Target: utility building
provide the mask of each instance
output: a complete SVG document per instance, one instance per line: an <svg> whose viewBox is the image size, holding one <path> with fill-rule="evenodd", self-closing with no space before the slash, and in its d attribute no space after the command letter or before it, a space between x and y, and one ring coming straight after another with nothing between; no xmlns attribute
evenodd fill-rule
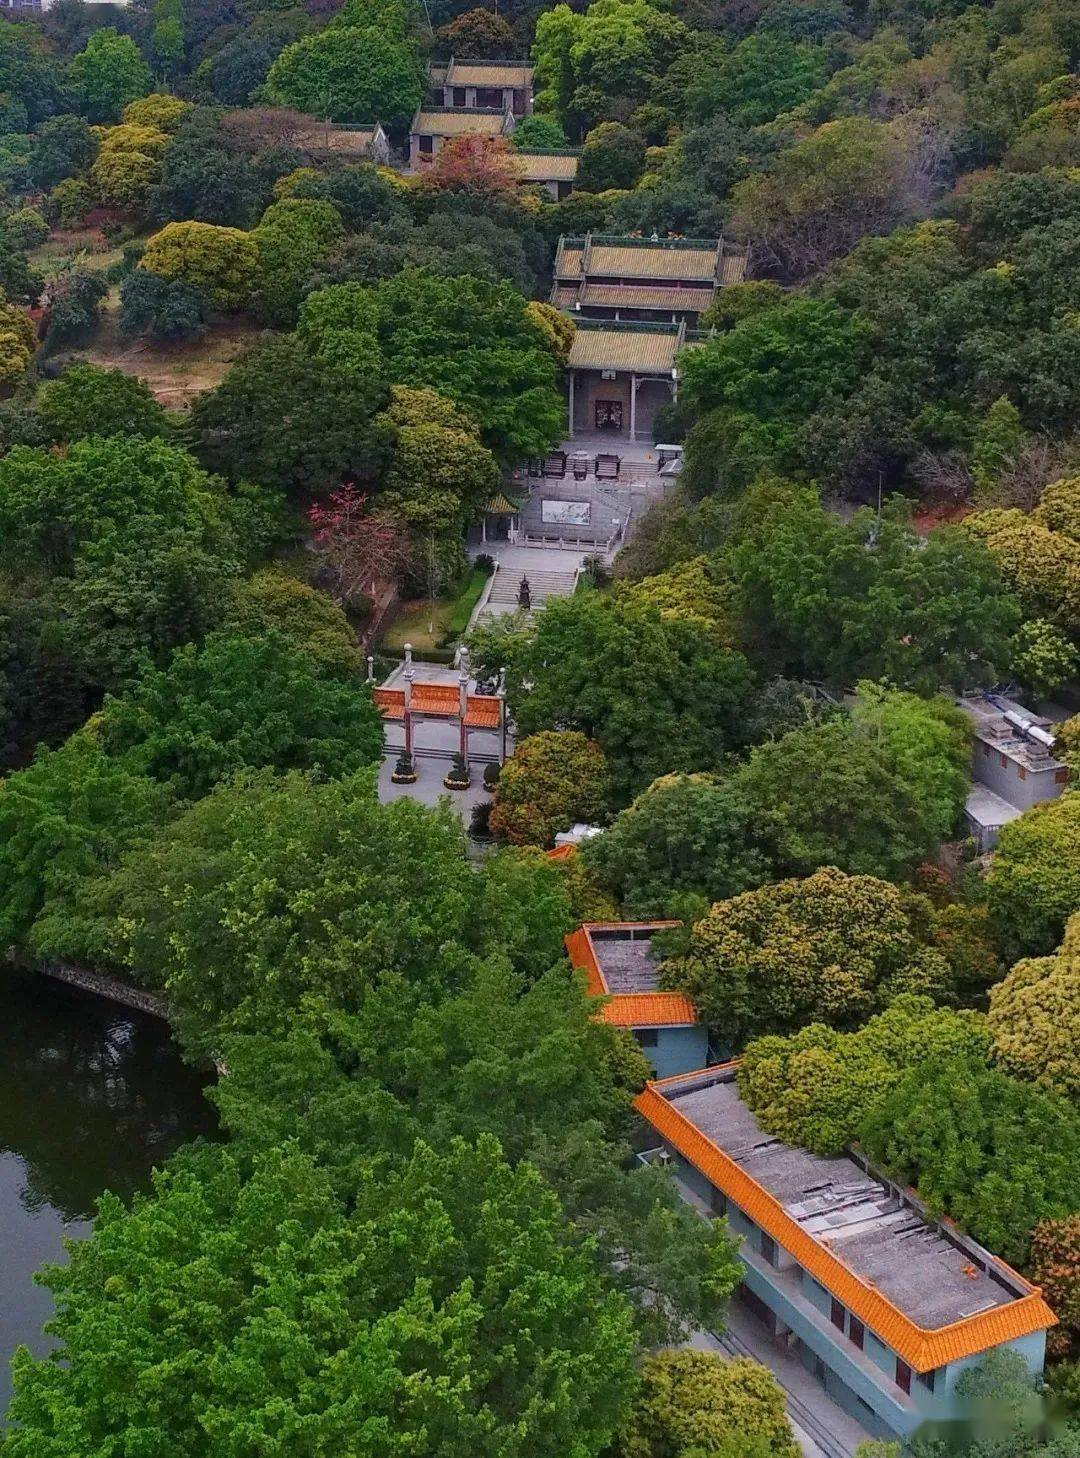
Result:
<svg viewBox="0 0 1080 1458"><path fill-rule="evenodd" d="M982 853L995 848L1002 827L1035 805L1062 795L1069 778L1069 768L1054 756L1055 733L1052 721L1030 712L1014 701L992 693L959 699L960 705L970 717L974 726L973 785L965 807L966 822Z"/></svg>
<svg viewBox="0 0 1080 1458"><path fill-rule="evenodd" d="M572 964L585 972L589 994L607 999L599 1014L604 1021L631 1030L660 1078L699 1067L708 1060L708 1030L699 1022L693 1004L682 994L659 990L659 966L651 943L654 933L674 927L678 922L588 923L565 939Z"/></svg>
<svg viewBox="0 0 1080 1458"><path fill-rule="evenodd" d="M1033 1374L1043 1371L1046 1329L1057 1322L1038 1289L946 1221L934 1222L913 1194L886 1179L855 1154L821 1158L768 1135L739 1096L733 1063L649 1084L635 1104L660 1141L645 1157L672 1163L681 1194L706 1217L725 1216L740 1245L744 1274L740 1296L780 1348L795 1356L819 1380L833 1400L872 1433L886 1439L903 1439L926 1421L960 1417L955 1385L962 1372L998 1348L1014 1350Z"/></svg>

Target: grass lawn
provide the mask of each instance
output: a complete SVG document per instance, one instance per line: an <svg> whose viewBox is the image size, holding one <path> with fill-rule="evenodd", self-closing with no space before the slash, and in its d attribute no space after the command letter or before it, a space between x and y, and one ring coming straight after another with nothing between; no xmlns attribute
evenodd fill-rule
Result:
<svg viewBox="0 0 1080 1458"><path fill-rule="evenodd" d="M429 601L425 599L407 601L384 637L382 647L384 651L400 654L407 641L420 652L428 652L443 646L446 639L463 634L473 608L484 590L489 574L474 568L457 597Z"/></svg>

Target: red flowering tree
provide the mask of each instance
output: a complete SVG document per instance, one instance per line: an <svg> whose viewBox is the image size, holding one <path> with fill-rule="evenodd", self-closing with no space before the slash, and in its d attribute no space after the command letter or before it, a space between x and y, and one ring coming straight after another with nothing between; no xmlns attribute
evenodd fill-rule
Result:
<svg viewBox="0 0 1080 1458"><path fill-rule="evenodd" d="M409 563L412 553L411 542L398 523L385 513L368 511L368 496L350 481L331 493L325 506L317 503L310 508L309 519L313 528L312 546L332 578L331 594L341 606L347 606L364 593L377 598L379 584L395 580Z"/></svg>
<svg viewBox="0 0 1080 1458"><path fill-rule="evenodd" d="M521 170L509 142L503 137L464 135L446 141L430 167L423 174L422 185L430 189L443 192L461 192L476 196L513 196Z"/></svg>

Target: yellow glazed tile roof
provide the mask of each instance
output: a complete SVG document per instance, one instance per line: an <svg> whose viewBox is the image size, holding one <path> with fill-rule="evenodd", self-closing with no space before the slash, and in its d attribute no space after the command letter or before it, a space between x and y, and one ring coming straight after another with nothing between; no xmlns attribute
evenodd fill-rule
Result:
<svg viewBox="0 0 1080 1458"><path fill-rule="evenodd" d="M534 68L526 64L507 62L483 62L472 60L453 60L447 69L442 84L458 86L474 86L482 88L502 87L527 88L532 84Z"/></svg>
<svg viewBox="0 0 1080 1458"><path fill-rule="evenodd" d="M575 334L567 366L572 369L608 369L641 373L670 373L674 369L678 338L676 332L622 330L615 326L610 329L579 328Z"/></svg>
<svg viewBox="0 0 1080 1458"><path fill-rule="evenodd" d="M504 132L505 115L501 110L423 109L415 116L411 130L413 134L437 136L480 135L498 136Z"/></svg>
<svg viewBox="0 0 1080 1458"><path fill-rule="evenodd" d="M681 249L658 247L623 246L593 243L587 269L589 275L710 281L714 279L717 265L717 249Z"/></svg>
<svg viewBox="0 0 1080 1458"><path fill-rule="evenodd" d="M687 287L679 288L643 285L614 285L585 283L575 297L584 305L612 307L650 308L664 310L702 311L712 303L716 293L712 287L699 288Z"/></svg>
<svg viewBox="0 0 1080 1458"><path fill-rule="evenodd" d="M674 1079L648 1084L634 1105L657 1132L793 1257L915 1371L926 1372L1057 1324L1057 1320L1038 1289L1018 1277L1014 1278L1028 1293L1014 1301L935 1329L923 1329L790 1216L785 1207L666 1098L663 1088L685 1081L685 1074Z"/></svg>
<svg viewBox="0 0 1080 1458"><path fill-rule="evenodd" d="M551 181L571 182L576 178L579 160L579 155L575 153L537 153L519 152L512 154L514 169L523 180L540 182Z"/></svg>

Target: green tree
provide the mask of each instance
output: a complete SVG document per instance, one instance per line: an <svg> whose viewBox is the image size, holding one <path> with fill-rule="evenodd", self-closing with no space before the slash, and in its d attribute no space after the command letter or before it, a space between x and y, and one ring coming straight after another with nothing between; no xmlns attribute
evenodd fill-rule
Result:
<svg viewBox="0 0 1080 1458"><path fill-rule="evenodd" d="M85 340L94 333L98 325L103 304L108 292L108 283L100 273L88 269L74 268L53 282L50 291L48 319L43 348L46 354L54 351L59 345Z"/></svg>
<svg viewBox="0 0 1080 1458"><path fill-rule="evenodd" d="M574 729L597 741L607 758L616 801L626 801L659 773L671 770L699 771L719 767L726 752L741 741L740 716L750 685L749 668L740 655L722 650L694 624L589 593L549 603L541 615L534 639L510 676L510 700L520 731L526 735L548 728Z"/></svg>
<svg viewBox="0 0 1080 1458"><path fill-rule="evenodd" d="M828 50L823 46L794 41L779 35L771 27L764 31L748 35L723 57L715 71L702 77L695 88L695 106L698 111L725 112L742 125L758 126L771 121L807 100L827 79L830 67Z"/></svg>
<svg viewBox="0 0 1080 1458"><path fill-rule="evenodd" d="M43 422L55 441L68 442L92 435L101 436L121 435L143 437L165 437L169 434L166 413L145 381L116 369L110 369L90 364L72 365L59 379L44 382L38 394L37 403Z"/></svg>
<svg viewBox="0 0 1080 1458"><path fill-rule="evenodd" d="M855 1026L902 992L924 992L940 998L950 993L950 970L943 955L926 944L908 914L902 893L890 883L868 876L849 876L831 866L806 878L767 885L718 904L692 928L689 951L664 965L663 984L691 996L705 1021L734 1049L760 1034L792 1032L815 1018L838 1028Z"/></svg>
<svg viewBox="0 0 1080 1458"><path fill-rule="evenodd" d="M472 899L480 890L465 858L462 822L449 808L431 813L409 800L379 806L369 775L320 783L300 775L276 776L266 772L223 785L195 805L142 857L132 859L112 883L130 943L124 954L139 979L167 989L186 1036L194 1047L217 1046L233 1030L281 1034L307 999L350 1011L386 979L405 1012L419 1000L435 1002L465 976Z"/></svg>
<svg viewBox="0 0 1080 1458"><path fill-rule="evenodd" d="M155 339L190 342L202 338L209 324L210 302L206 294L183 279L167 279L137 268L124 279L120 293L120 327L123 334L129 336L144 333Z"/></svg>
<svg viewBox="0 0 1080 1458"><path fill-rule="evenodd" d="M542 14L537 21L534 54L537 66L538 109L557 114L563 125L575 132L617 112L620 102L644 102L656 81L684 49L689 47L690 33L685 22L641 0L596 0L581 14L563 3Z"/></svg>
<svg viewBox="0 0 1080 1458"><path fill-rule="evenodd" d="M1033 1229L1031 1241L1030 1266L1032 1280L1042 1289L1045 1298L1059 1318L1060 1325L1047 1333L1048 1352L1060 1359L1074 1356L1080 1347L1080 1214L1073 1213L1066 1217L1042 1222Z"/></svg>
<svg viewBox="0 0 1080 1458"><path fill-rule="evenodd" d="M787 1036L767 1035L753 1039L743 1052L738 1071L739 1092L767 1131L822 1156L836 1155L855 1140L865 1116L882 1102L910 1069L921 1064L935 1065L954 1058L987 1061L993 1036L982 1013L936 1007L930 998L905 992L855 1031L844 1032L816 1021Z"/></svg>
<svg viewBox="0 0 1080 1458"><path fill-rule="evenodd" d="M432 420L399 425L392 461L385 475L379 502L418 536L441 535L457 539L498 491L501 478L498 464L492 452L479 440L475 427L449 428Z"/></svg>
<svg viewBox="0 0 1080 1458"><path fill-rule="evenodd" d="M1064 1100L1017 1081L1002 1071L961 1059L911 1070L862 1124L859 1139L868 1156L906 1184L913 1184L934 1212L949 1215L985 1245L1016 1266L1027 1264L1030 1232L1041 1221L1065 1217L1080 1208L1080 1122L1074 1109Z"/></svg>
<svg viewBox="0 0 1080 1458"><path fill-rule="evenodd" d="M1080 1042L1080 916L1072 916L1066 926L1064 941L1054 956L1022 960L990 992L990 1024L995 1036L994 1051L999 1062L1013 1075L1033 1081L1045 1089L1076 1099L1080 1098L1080 1073L1075 1054Z"/></svg>
<svg viewBox="0 0 1080 1458"><path fill-rule="evenodd" d="M238 229L191 221L168 224L149 239L138 267L168 280L181 280L205 294L217 308L240 311L251 303L258 280L259 250L254 237Z"/></svg>
<svg viewBox="0 0 1080 1458"><path fill-rule="evenodd" d="M587 134L582 151L575 185L586 191L601 192L611 189L632 189L640 179L645 167L646 150L644 141L639 133L620 123L611 121L601 123Z"/></svg>
<svg viewBox="0 0 1080 1458"><path fill-rule="evenodd" d="M276 102L341 122L365 121L379 115L388 125L399 129L407 124L424 96L424 73L413 41L370 26L336 25L285 47L270 68L266 83L267 92Z"/></svg>
<svg viewBox="0 0 1080 1458"><path fill-rule="evenodd" d="M61 1455L103 1442L157 1446L203 1458L235 1444L296 1445L318 1428L319 1443L371 1457L414 1452L417 1432L436 1433L447 1458L502 1453L508 1429L541 1458L554 1458L575 1446L592 1453L607 1443L634 1383L634 1331L627 1303L607 1286L593 1251L572 1241L555 1195L527 1163L509 1169L495 1139L481 1139L474 1147L458 1140L439 1154L421 1143L398 1171L366 1171L347 1215L312 1161L291 1149L268 1151L248 1169L225 1147L195 1149L155 1176L154 1194L137 1197L131 1212L106 1195L93 1237L73 1250L70 1264L49 1269L63 1363L19 1353L13 1454ZM142 1391L164 1367L173 1374L160 1400L148 1407ZM402 1270L402 1246L410 1248L409 1271Z"/></svg>
<svg viewBox="0 0 1080 1458"><path fill-rule="evenodd" d="M1068 919L1080 904L1080 795L1068 792L1060 798L1037 805L1003 828L987 879L988 908L1002 945L1012 956L1047 956L1061 943Z"/></svg>
<svg viewBox="0 0 1080 1458"><path fill-rule="evenodd" d="M596 1019L581 984L556 968L527 983L490 946L458 991L414 1005L399 983L371 986L355 1011L325 1032L318 1017L293 1018L284 1036L236 1037L226 1044L231 1076L215 1094L233 1139L253 1148L292 1137L332 1174L336 1188L347 1193L356 1184L355 1166L365 1153L397 1157L419 1136L442 1148L455 1137L496 1136L512 1164L523 1158L536 1164L555 1188L580 1234L595 1241L609 1277L634 1303L641 1339L649 1344L680 1341L698 1324L718 1329L725 1301L740 1278L740 1264L723 1222L704 1222L680 1200L664 1170L634 1163L627 1144L632 1099L649 1073L644 1058L629 1035ZM513 861L557 876L557 868L541 856L510 853ZM428 988L433 988L438 961L429 963ZM516 902L503 909L513 920Z"/></svg>
<svg viewBox="0 0 1080 1458"><path fill-rule="evenodd" d="M602 835L589 839L578 854L602 886L615 896L627 915L640 918L671 915L681 899L689 895L704 897L709 902L725 900L768 879L770 870L765 854L755 843L752 815L730 780L703 774L660 776L622 812Z"/></svg>
<svg viewBox="0 0 1080 1458"><path fill-rule="evenodd" d="M43 189L51 189L63 179L70 178L90 167L97 155L98 143L84 117L66 114L49 119L42 125L35 138L30 158L30 174L36 185Z"/></svg>
<svg viewBox="0 0 1080 1458"><path fill-rule="evenodd" d="M744 509L755 514L754 528L731 553L731 569L740 588L743 614L778 671L809 679L823 677L846 686L861 678L884 679L924 694L996 681L1010 664L1020 613L991 554L962 530L943 528L922 540L906 524L862 511L846 524L827 512L812 495L760 488L748 497Z"/></svg>
<svg viewBox="0 0 1080 1458"><path fill-rule="evenodd" d="M57 750L42 749L31 766L0 780L0 938L5 946L34 947L38 918L70 906L81 881L116 866L124 849L156 833L172 811L172 798L166 787L152 782L104 754L94 731L82 731Z"/></svg>
<svg viewBox="0 0 1080 1458"><path fill-rule="evenodd" d="M282 568L271 566L260 570L234 587L222 624L223 629L239 636L254 637L272 629L290 640L296 648L306 653L318 670L340 678L355 678L362 670L362 656L354 634L343 612L326 593L317 590Z"/></svg>
<svg viewBox="0 0 1080 1458"><path fill-rule="evenodd" d="M922 701L912 696L861 684L853 713L793 730L756 748L732 777L775 868L789 874L805 874L830 863L846 871L894 879L903 877L931 855L956 827L969 785L968 727L945 699Z"/></svg>
<svg viewBox="0 0 1080 1458"><path fill-rule="evenodd" d="M568 148L570 144L563 128L554 117L534 113L520 120L511 136L511 144L517 149L559 150Z"/></svg>
<svg viewBox="0 0 1080 1458"><path fill-rule="evenodd" d="M460 405L479 425L486 444L504 461L545 453L563 433L565 410L556 386L557 364L544 331L528 315L524 298L509 284L489 284L470 277L444 278L409 268L372 289L353 284L334 285L309 295L301 310L299 332L316 354L361 371L369 368L374 339L391 383L431 387Z"/></svg>
<svg viewBox="0 0 1080 1458"><path fill-rule="evenodd" d="M517 41L511 25L497 13L481 8L464 12L438 30L437 37L442 53L461 58L495 59L514 54Z"/></svg>
<svg viewBox="0 0 1080 1458"><path fill-rule="evenodd" d="M734 188L732 196L740 229L751 238L761 254L791 278L803 277L848 252L866 234L886 232L902 220L909 195L910 163L902 132L874 119L852 116L829 122L779 155L769 171L746 179Z"/></svg>
<svg viewBox="0 0 1080 1458"><path fill-rule="evenodd" d="M258 276L257 295L260 314L269 322L284 326L292 325L307 287L319 266L345 235L339 211L328 201L286 198L268 208L251 235L258 249Z"/></svg>
<svg viewBox="0 0 1080 1458"><path fill-rule="evenodd" d="M48 450L16 446L0 462L0 537L5 555L9 552L26 563L38 562L60 571L69 572L86 542L126 530L141 519L153 518L158 528L180 527L209 541L219 540L234 509L220 482L206 475L188 453L159 439L146 440L119 435L104 439L75 440L62 456Z"/></svg>
<svg viewBox="0 0 1080 1458"><path fill-rule="evenodd" d="M185 56L184 11L182 0L155 0L152 14L153 22L151 41L155 57L165 75L174 75L182 66Z"/></svg>
<svg viewBox="0 0 1080 1458"><path fill-rule="evenodd" d="M182 798L195 798L207 793L219 780L240 769L270 766L281 770L317 768L328 777L341 778L381 759L383 742L382 720L365 685L347 684L320 673L308 656L271 628L257 638L212 634L200 649L190 644L177 650L167 667L147 674L125 697L108 701L102 713L102 736L107 749L158 781L170 784Z"/></svg>
<svg viewBox="0 0 1080 1458"><path fill-rule="evenodd" d="M207 468L237 480L249 477L298 497L331 490L343 480L371 481L379 475L391 457L397 431L382 412L390 398L384 385L370 375L357 373L329 359L312 356L294 338L278 338L257 345L234 364L220 385L196 398L191 414L196 453Z"/></svg>
<svg viewBox="0 0 1080 1458"><path fill-rule="evenodd" d="M657 1352L643 1363L639 1395L620 1431L616 1447L618 1458L687 1458L706 1453L721 1458L796 1458L800 1450L786 1412L783 1390L768 1368L749 1358L728 1359L715 1352L690 1350Z"/></svg>
<svg viewBox="0 0 1080 1458"><path fill-rule="evenodd" d="M519 844L551 846L556 833L578 822L593 822L605 816L610 793L606 764L600 747L577 731L543 731L524 739L500 774L491 817L491 830Z"/></svg>
<svg viewBox="0 0 1080 1458"><path fill-rule="evenodd" d="M94 32L88 39L84 50L74 57L69 68L70 81L80 98L83 112L91 123L108 123L117 121L127 103L148 93L152 86L152 75L135 42L130 36L122 35L113 27L108 26Z"/></svg>

